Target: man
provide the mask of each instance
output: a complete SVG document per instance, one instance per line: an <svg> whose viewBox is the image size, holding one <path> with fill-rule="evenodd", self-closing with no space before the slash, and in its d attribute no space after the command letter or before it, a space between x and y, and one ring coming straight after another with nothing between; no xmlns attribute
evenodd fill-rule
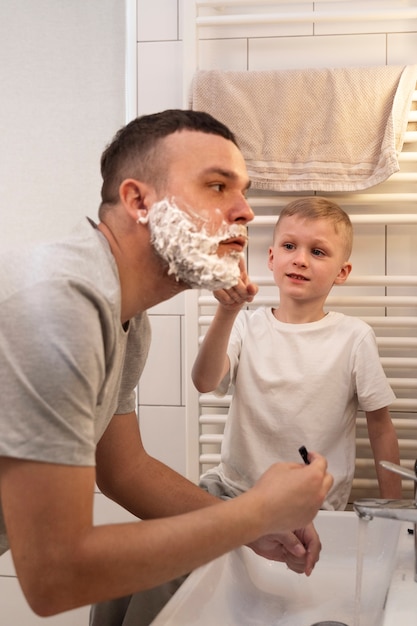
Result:
<svg viewBox="0 0 417 626"><path fill-rule="evenodd" d="M273 551L264 537L303 527L311 522L333 481L321 456L310 454L311 465L285 464L271 466L252 490L230 502L221 502L146 454L142 444L135 409L134 391L144 365L149 344L147 309L190 287L231 287L240 275L239 260L246 241L246 223L254 217L244 195L249 186L244 160L229 130L206 113L174 110L135 119L119 132L101 157L103 184L98 226L86 219L69 238L1 258L0 305L0 360L2 403L0 418L0 492L2 513L0 521L4 550L10 545L19 581L32 610L43 616L149 589L182 575L240 545L249 544L263 553ZM95 481L103 492L143 521L94 527L92 517ZM311 538L312 549L319 553L319 540ZM254 295L248 287L248 301Z"/></svg>

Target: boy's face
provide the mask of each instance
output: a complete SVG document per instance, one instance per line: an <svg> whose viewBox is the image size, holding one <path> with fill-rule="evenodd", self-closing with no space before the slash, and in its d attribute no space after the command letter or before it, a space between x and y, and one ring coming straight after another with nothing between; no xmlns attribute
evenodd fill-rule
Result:
<svg viewBox="0 0 417 626"><path fill-rule="evenodd" d="M307 219L296 216L287 216L280 221L273 245L269 250L268 268L273 272L275 284L279 287L281 296L286 295L298 300L312 300L325 299L334 284L343 284L350 273L351 266L345 258L345 246L342 236L336 232L333 223L324 219Z"/></svg>

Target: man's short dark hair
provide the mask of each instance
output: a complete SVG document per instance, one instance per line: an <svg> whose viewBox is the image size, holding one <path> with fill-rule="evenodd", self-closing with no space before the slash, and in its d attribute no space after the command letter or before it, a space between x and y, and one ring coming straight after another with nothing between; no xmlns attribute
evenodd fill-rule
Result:
<svg viewBox="0 0 417 626"><path fill-rule="evenodd" d="M101 159L101 172L103 180L102 191L102 204L113 204L118 201L118 192L121 182L125 179L130 177L139 179L145 182L151 182L155 186L162 184L165 173L163 155L157 150L160 140L178 131L188 130L218 135L238 145L235 137L228 127L206 112L189 110L171 109L153 114L141 116L133 120L119 130L103 153Z"/></svg>

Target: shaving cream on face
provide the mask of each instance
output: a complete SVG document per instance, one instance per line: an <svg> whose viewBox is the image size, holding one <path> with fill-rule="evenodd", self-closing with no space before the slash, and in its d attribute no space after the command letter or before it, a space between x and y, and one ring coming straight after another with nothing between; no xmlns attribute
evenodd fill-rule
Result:
<svg viewBox="0 0 417 626"><path fill-rule="evenodd" d="M154 204L149 211L149 224L151 235L151 242L159 256L168 263L168 274L173 274L177 281L182 281L194 288L202 288L211 290L228 289L237 283L240 276L239 260L241 256L239 252L233 251L229 254L221 257L217 255L218 246L221 241L239 236L247 236L246 227L242 225L229 225L223 219L219 210L214 217L220 218L215 234L213 231L213 221L196 212L192 211L187 207L187 211L180 209L174 200L166 198Z"/></svg>

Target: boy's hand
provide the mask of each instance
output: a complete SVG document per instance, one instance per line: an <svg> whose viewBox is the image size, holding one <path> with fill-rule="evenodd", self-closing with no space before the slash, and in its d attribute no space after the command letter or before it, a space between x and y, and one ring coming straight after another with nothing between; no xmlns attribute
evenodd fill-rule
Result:
<svg viewBox="0 0 417 626"><path fill-rule="evenodd" d="M258 290L258 286L250 281L247 273L244 259L242 257L239 263L241 273L238 283L229 289L223 289L212 292L213 294L218 301L220 305L227 309L233 310L237 308L241 308L245 303L252 302Z"/></svg>

